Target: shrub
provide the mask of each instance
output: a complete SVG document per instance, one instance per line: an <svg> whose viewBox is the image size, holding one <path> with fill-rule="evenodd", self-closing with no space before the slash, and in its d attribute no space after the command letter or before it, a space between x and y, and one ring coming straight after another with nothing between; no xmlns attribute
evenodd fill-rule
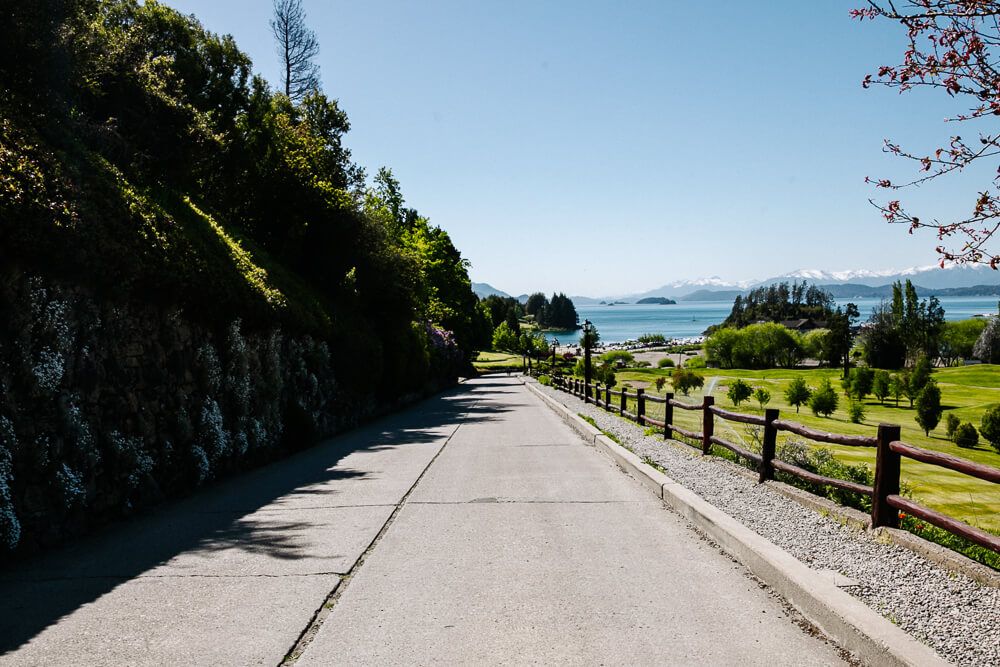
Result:
<svg viewBox="0 0 1000 667"><path fill-rule="evenodd" d="M954 435L956 430L960 424L959 418L953 413L949 412L945 417L945 430L947 438L954 440Z"/></svg>
<svg viewBox="0 0 1000 667"><path fill-rule="evenodd" d="M983 437L1000 453L1000 406L996 406L986 411L982 418L979 430Z"/></svg>
<svg viewBox="0 0 1000 667"><path fill-rule="evenodd" d="M651 363L647 361L638 361L633 364L637 368L646 368L651 366Z"/></svg>
<svg viewBox="0 0 1000 667"><path fill-rule="evenodd" d="M674 367L675 365L674 361L668 357L664 357L657 362L657 367L659 368L670 367Z"/></svg>
<svg viewBox="0 0 1000 667"><path fill-rule="evenodd" d="M547 375L541 375L537 377L539 383L545 386L551 386L552 382L551 378Z"/></svg>
<svg viewBox="0 0 1000 667"><path fill-rule="evenodd" d="M916 408L917 412L915 419L920 427L924 429L925 435L929 435L929 431L934 429L939 422L943 411L941 404L941 394L940 389L934 381L928 381L920 391L916 400Z"/></svg>
<svg viewBox="0 0 1000 667"><path fill-rule="evenodd" d="M706 368L706 362L704 358L700 356L692 357L685 361L685 367L692 369L701 369Z"/></svg>
<svg viewBox="0 0 1000 667"><path fill-rule="evenodd" d="M602 354L600 358L603 363L613 364L620 360L624 363L630 364L634 361L634 357L630 352L623 350L614 350Z"/></svg>
<svg viewBox="0 0 1000 667"><path fill-rule="evenodd" d="M862 423L865 415L864 405L860 401L852 400L849 405L848 410L849 417L852 423Z"/></svg>
<svg viewBox="0 0 1000 667"><path fill-rule="evenodd" d="M768 402L769 403L771 396L770 392L766 389L762 387L757 387L753 393L753 397L759 404L762 411Z"/></svg>
<svg viewBox="0 0 1000 667"><path fill-rule="evenodd" d="M975 427L970 423L963 423L956 428L953 438L956 445L960 447L967 448L975 447L978 443L978 433Z"/></svg>
<svg viewBox="0 0 1000 667"><path fill-rule="evenodd" d="M674 372L671 380L674 388L687 396L692 388L699 388L703 386L704 380L702 376L688 369L679 369Z"/></svg>
<svg viewBox="0 0 1000 667"><path fill-rule="evenodd" d="M654 383L657 391L662 391L663 388L666 382L666 378L663 376L659 376L655 379Z"/></svg>

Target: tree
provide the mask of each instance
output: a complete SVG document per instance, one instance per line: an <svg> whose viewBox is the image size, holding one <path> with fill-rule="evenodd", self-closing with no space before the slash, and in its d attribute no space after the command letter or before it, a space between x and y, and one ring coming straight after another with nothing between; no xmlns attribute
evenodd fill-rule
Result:
<svg viewBox="0 0 1000 667"><path fill-rule="evenodd" d="M927 356L921 356L914 367L910 379L910 385L914 394L918 394L926 385L930 381L931 371L931 366L930 361Z"/></svg>
<svg viewBox="0 0 1000 667"><path fill-rule="evenodd" d="M953 322L946 322L939 341L939 353L945 365L950 366L965 359L972 358L975 344L987 325L987 321L981 317Z"/></svg>
<svg viewBox="0 0 1000 667"><path fill-rule="evenodd" d="M500 351L519 352L519 339L517 334L511 330L506 322L501 322L494 331L492 338L492 343L493 349Z"/></svg>
<svg viewBox="0 0 1000 667"><path fill-rule="evenodd" d="M998 56L993 50L1000 40L1000 7L990 0L869 0L868 7L852 10L852 16L861 19L883 18L897 22L906 30L909 42L901 65L879 67L877 74L865 76L863 87L879 84L905 91L918 87L940 89L953 98L967 101L968 108L946 120L962 122L995 117L1000 111L1000 69L994 67ZM942 242L937 248L943 266L946 261L986 263L996 270L1000 257L987 246L1000 224L1000 200L986 187L978 187L970 216L950 222L928 221L906 211L898 200L876 205L888 222L906 224L910 229L931 228ZM929 154L914 153L886 140L883 151L920 165L917 176L908 182L895 183L887 179L866 179L879 188L893 190L920 185L944 175L961 171L978 161L993 163L1000 152L1000 134L987 131L970 140L954 134L946 145ZM957 236L954 245L945 246L943 240ZM1000 185L1000 172L993 177L993 187Z"/></svg>
<svg viewBox="0 0 1000 667"><path fill-rule="evenodd" d="M738 378L729 384L727 392L727 397L737 408L741 402L748 399L754 391L748 383Z"/></svg>
<svg viewBox="0 0 1000 667"><path fill-rule="evenodd" d="M818 389L814 391L809 401L809 405L814 414L818 416L821 415L828 418L837 408L839 399L829 380L825 378Z"/></svg>
<svg viewBox="0 0 1000 667"><path fill-rule="evenodd" d="M890 376L888 372L884 370L879 370L874 373L871 390L881 404L884 404L885 398L890 395Z"/></svg>
<svg viewBox="0 0 1000 667"><path fill-rule="evenodd" d="M811 391L806 384L803 377L799 376L792 380L792 381L786 389L784 394L787 402L796 407L796 412L798 413L801 405L807 404L811 396Z"/></svg>
<svg viewBox="0 0 1000 667"><path fill-rule="evenodd" d="M672 375L671 380L673 387L687 397L691 389L703 387L704 381L702 376L688 369L678 368Z"/></svg>
<svg viewBox="0 0 1000 667"><path fill-rule="evenodd" d="M766 404L770 402L771 396L770 392L766 389L762 387L757 387L753 393L753 397L759 404L762 411L766 405Z"/></svg>
<svg viewBox="0 0 1000 667"><path fill-rule="evenodd" d="M895 401L895 405L898 409L899 396L908 395L908 380L909 378L907 374L895 374L891 376L889 390Z"/></svg>
<svg viewBox="0 0 1000 667"><path fill-rule="evenodd" d="M823 353L824 359L832 367L842 362L844 370L843 377L848 377L850 364L850 352L852 345L851 329L853 322L859 315L859 311L856 305L849 302L843 311L839 307L829 318L826 325L830 333L826 338Z"/></svg>
<svg viewBox="0 0 1000 667"><path fill-rule="evenodd" d="M988 322L974 345L972 356L984 363L988 363L992 364L1000 362L1000 318L991 318Z"/></svg>
<svg viewBox="0 0 1000 667"><path fill-rule="evenodd" d="M945 432L947 437L953 440L955 432L961 423L959 418L952 412L948 412L945 416Z"/></svg>
<svg viewBox="0 0 1000 667"><path fill-rule="evenodd" d="M934 381L928 381L926 385L920 390L916 400L916 408L917 412L915 419L920 427L925 431L925 435L929 435L929 431L934 429L940 421L943 410L941 403L941 394L940 389Z"/></svg>
<svg viewBox="0 0 1000 667"><path fill-rule="evenodd" d="M312 60L319 54L319 45L314 32L305 26L305 13L301 5L301 0L273 0L274 17L270 23L283 69L282 78L285 95L294 101L300 101L308 94L320 87L319 68Z"/></svg>
<svg viewBox="0 0 1000 667"><path fill-rule="evenodd" d="M982 417L979 431L986 440L1000 453L1000 406L996 406L986 411Z"/></svg>
<svg viewBox="0 0 1000 667"><path fill-rule="evenodd" d="M874 372L869 368L856 368L851 371L850 393L857 401L862 402L867 395L872 392L874 381Z"/></svg>
<svg viewBox="0 0 1000 667"><path fill-rule="evenodd" d="M530 294L524 305L525 312L529 315L537 315L539 311L548 306L548 300L542 292Z"/></svg>

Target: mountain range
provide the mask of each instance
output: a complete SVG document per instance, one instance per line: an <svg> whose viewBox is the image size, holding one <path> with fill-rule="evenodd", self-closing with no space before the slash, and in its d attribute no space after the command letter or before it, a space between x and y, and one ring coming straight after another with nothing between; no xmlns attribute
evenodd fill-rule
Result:
<svg viewBox="0 0 1000 667"><path fill-rule="evenodd" d="M610 300L634 302L644 298L663 297L686 301L730 301L737 295L754 288L780 282L805 281L819 286L831 292L835 298L858 298L890 296L892 283L909 279L915 286L919 296L951 296L1000 294L1000 273L984 265L963 264L941 268L936 265L898 270L871 270L831 271L802 269L760 281L725 281L716 276L699 279L675 281L641 293L609 295L597 297L571 296L573 302L580 305L596 304ZM482 298L492 294L511 296L485 283L473 283L473 291ZM521 295L518 299L525 300L528 295Z"/></svg>

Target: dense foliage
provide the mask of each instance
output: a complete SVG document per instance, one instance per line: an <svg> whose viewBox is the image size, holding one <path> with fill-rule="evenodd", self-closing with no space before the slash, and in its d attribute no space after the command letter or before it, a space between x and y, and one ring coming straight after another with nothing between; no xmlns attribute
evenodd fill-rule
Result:
<svg viewBox="0 0 1000 667"><path fill-rule="evenodd" d="M882 368L898 368L922 355L934 358L938 356L942 338L946 331L950 331L948 354L952 356L966 349L968 336L963 334L964 328L947 328L944 319L944 311L935 296L920 301L911 280L906 280L905 287L899 282L894 283L892 300L875 309L867 324L863 338L863 358L868 366Z"/></svg>
<svg viewBox="0 0 1000 667"><path fill-rule="evenodd" d="M808 318L820 322L825 322L834 312L835 300L828 292L804 282L778 283L753 289L745 296L737 295L730 314L721 326L739 329L758 322L776 322Z"/></svg>
<svg viewBox="0 0 1000 667"><path fill-rule="evenodd" d="M352 353L340 356L336 365L346 381L392 393L423 382L422 373L405 359L420 357L432 347L414 323L428 322L440 331L454 331L454 343L466 353L473 348L480 316L467 274L467 265L445 232L404 204L399 184L383 169L370 187L342 141L351 124L337 102L315 89L292 100L251 74L251 61L230 38L209 33L194 19L153 1L42 0L22 5L8 17L12 24L0 48L9 66L0 70L0 217L0 259L88 283L117 295L180 305L204 321L221 325L238 316L250 327L280 325L327 339Z"/></svg>

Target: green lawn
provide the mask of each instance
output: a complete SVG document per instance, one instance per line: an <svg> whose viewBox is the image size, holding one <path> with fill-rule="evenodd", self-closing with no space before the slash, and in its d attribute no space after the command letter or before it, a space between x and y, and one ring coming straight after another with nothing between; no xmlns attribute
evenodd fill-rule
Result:
<svg viewBox="0 0 1000 667"><path fill-rule="evenodd" d="M522 367L522 356L503 352L479 351L473 361L474 368L479 371L487 371L503 370L509 368L520 370Z"/></svg>
<svg viewBox="0 0 1000 667"><path fill-rule="evenodd" d="M872 396L863 401L866 413L862 424L851 423L847 415L848 402L839 387L839 369L775 370L757 371L702 369L706 392L710 387L717 404L726 409L747 413L760 413L759 405L752 400L744 402L736 410L726 395L729 380L740 377L755 387L765 387L770 391L771 400L767 407L779 409L782 418L799 422L816 429L838 433L875 436L878 423L900 424L904 442L1000 467L1000 454L981 438L978 447L971 449L959 448L944 436L944 418L928 438L914 420L915 411L904 396L900 399L899 408L891 398L883 406ZM984 528L1000 530L1000 486L937 467L903 458L903 479L912 487L915 500L942 512ZM952 412L963 422L970 422L978 428L981 416L988 407L1000 403L1000 366L979 365L966 367L934 370L933 377L941 388L945 413ZM829 378L840 396L838 410L829 418L815 417L805 405L798 414L784 399L784 390L793 378L803 376L810 387L816 387L822 378ZM874 469L875 449L825 445L844 463L865 463ZM617 373L618 383L652 383L658 375L666 375L666 369L625 369ZM701 412L674 410L674 423L693 432L701 430ZM717 420L716 435L738 442L746 437L744 425ZM650 417L662 417L663 406L647 402ZM690 397L676 396L680 400L700 404L702 393L696 390ZM645 390L657 395L654 385ZM781 432L779 439L791 435ZM671 391L669 382L663 390Z"/></svg>

